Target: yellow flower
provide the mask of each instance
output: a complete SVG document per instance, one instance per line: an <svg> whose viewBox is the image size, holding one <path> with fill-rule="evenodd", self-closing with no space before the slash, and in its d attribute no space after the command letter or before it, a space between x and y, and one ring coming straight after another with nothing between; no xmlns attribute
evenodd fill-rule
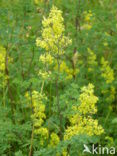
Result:
<svg viewBox="0 0 117 156"><path fill-rule="evenodd" d="M38 74L40 76L44 79L42 80L47 80L50 76L51 75L51 71L46 72L48 71L44 71L40 70Z"/></svg>
<svg viewBox="0 0 117 156"><path fill-rule="evenodd" d="M91 18L93 15L90 9L87 13L87 11L84 12L84 21L88 22L92 19Z"/></svg>
<svg viewBox="0 0 117 156"><path fill-rule="evenodd" d="M61 141L60 140L59 136L55 133L53 132L50 137L50 142L49 146L54 147L57 145L59 145L57 144Z"/></svg>
<svg viewBox="0 0 117 156"><path fill-rule="evenodd" d="M107 84L112 83L114 80L114 73L113 69L109 66L109 62L104 59L104 57L102 57L101 62L101 66L102 64L101 69L101 73L102 71L101 75L106 81Z"/></svg>
<svg viewBox="0 0 117 156"><path fill-rule="evenodd" d="M89 72L94 70L94 68L97 64L96 59L96 54L89 48L87 48L88 52L88 56L87 56L89 68L88 69Z"/></svg>
<svg viewBox="0 0 117 156"><path fill-rule="evenodd" d="M48 137L48 132L47 128L43 127L42 127L38 129L34 129L36 130L34 132L39 135L45 139L49 138Z"/></svg>
<svg viewBox="0 0 117 156"><path fill-rule="evenodd" d="M0 72L4 72L5 70L5 63L6 51L4 47L0 46Z"/></svg>
<svg viewBox="0 0 117 156"><path fill-rule="evenodd" d="M90 30L92 27L92 23L94 19L94 16L91 10L87 11L86 11L83 13L84 17L84 23L81 27L81 29L88 30Z"/></svg>
<svg viewBox="0 0 117 156"><path fill-rule="evenodd" d="M109 43L105 42L102 44L106 47L109 45L107 44Z"/></svg>
<svg viewBox="0 0 117 156"><path fill-rule="evenodd" d="M80 105L76 107L77 106L73 106L73 109L74 113L69 119L71 124L65 131L64 140L67 140L71 138L72 136L82 134L86 134L90 136L95 135L99 135L103 133L104 132L103 128L99 125L98 126L98 122L95 118L95 120L90 116L98 111L97 110L95 105L98 100L98 99L94 94L94 86L91 84L90 83L87 87L83 87L81 90L80 99L79 97L80 103Z"/></svg>
<svg viewBox="0 0 117 156"><path fill-rule="evenodd" d="M48 53L46 54L41 54L39 59L43 64L47 63L48 64L52 64L53 62L53 57Z"/></svg>
<svg viewBox="0 0 117 156"><path fill-rule="evenodd" d="M82 93L80 94L80 98L79 98L81 103L78 109L80 113L85 114L90 114L88 113L93 114L94 114L98 111L97 110L95 106L96 102L97 104L98 99L94 94L94 86L91 84L90 84L86 87L84 87L81 89Z"/></svg>
<svg viewBox="0 0 117 156"><path fill-rule="evenodd" d="M34 2L37 6L38 4L43 2L43 0L34 0Z"/></svg>
<svg viewBox="0 0 117 156"><path fill-rule="evenodd" d="M65 149L62 153L62 156L69 156L67 151Z"/></svg>
<svg viewBox="0 0 117 156"><path fill-rule="evenodd" d="M91 24L84 24L82 27L82 29L89 30L93 27L92 26Z"/></svg>
<svg viewBox="0 0 117 156"><path fill-rule="evenodd" d="M110 97L113 101L115 98L116 91L114 86L111 86Z"/></svg>
<svg viewBox="0 0 117 156"><path fill-rule="evenodd" d="M9 77L10 76L6 75L5 71L6 65L6 49L2 46L0 44L0 77L1 81L0 88L2 87L3 89L5 87L8 81ZM7 59L7 64L11 63L13 60L12 58L8 56Z"/></svg>
<svg viewBox="0 0 117 156"><path fill-rule="evenodd" d="M46 51L50 51L50 52L55 54L56 53L60 54L58 55L64 54L64 49L67 45L71 44L71 40L68 37L64 36L64 33L65 29L63 23L64 20L62 16L62 11L58 10L54 5L51 10L48 18L44 18L42 22L43 27L42 32L42 39L38 38L36 40L36 45L40 47L45 49Z"/></svg>
<svg viewBox="0 0 117 156"><path fill-rule="evenodd" d="M66 73L66 80L69 80L73 78L73 76L78 74L79 70L78 69L74 69L74 71L71 67L70 69L65 62L66 61L61 61L60 64L60 73ZM57 68L57 64L54 69L57 70L58 66Z"/></svg>
<svg viewBox="0 0 117 156"><path fill-rule="evenodd" d="M115 100L116 91L114 86L111 86L110 89L102 90L102 92L105 96L106 94L106 101L110 103L113 103L111 102Z"/></svg>
<svg viewBox="0 0 117 156"><path fill-rule="evenodd" d="M0 46L0 74L1 76L4 75L5 69L5 65L6 53L6 49L2 46ZM8 63L12 62L14 60L10 57L8 57Z"/></svg>
<svg viewBox="0 0 117 156"><path fill-rule="evenodd" d="M29 102L32 102L33 108L33 115L32 113L31 117L33 121L34 129L34 133L41 136L42 140L41 138L40 141L41 145L45 142L43 142L44 140L43 139L47 139L48 137L48 132L47 128L43 127L44 120L46 119L45 110L45 106L43 102L44 99L46 99L45 95L38 92L34 90L33 92L32 90L32 94L31 97L30 97L28 92L26 92L25 96Z"/></svg>

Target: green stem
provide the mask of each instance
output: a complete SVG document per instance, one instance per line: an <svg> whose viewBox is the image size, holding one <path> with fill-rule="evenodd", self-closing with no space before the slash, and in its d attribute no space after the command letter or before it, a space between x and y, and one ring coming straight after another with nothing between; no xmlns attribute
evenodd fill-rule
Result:
<svg viewBox="0 0 117 156"><path fill-rule="evenodd" d="M58 58L57 57L58 71L58 72L56 80L56 95L57 105L59 117L60 127L60 139L62 139L62 117L60 105L60 101L59 90L58 83L59 85L59 79L60 67L60 63Z"/></svg>

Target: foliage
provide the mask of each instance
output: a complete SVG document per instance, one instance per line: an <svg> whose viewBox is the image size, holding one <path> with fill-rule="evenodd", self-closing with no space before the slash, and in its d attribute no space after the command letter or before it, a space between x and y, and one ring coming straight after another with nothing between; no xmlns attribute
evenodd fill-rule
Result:
<svg viewBox="0 0 117 156"><path fill-rule="evenodd" d="M89 148L93 144L109 147L113 146L117 148L117 105L116 107L117 99L116 95L117 89L117 48L116 44L117 34L116 11L117 5L115 1L111 0L96 1L80 0L6 0L0 0L0 155L3 156L63 156L83 156L83 144L87 144Z"/></svg>

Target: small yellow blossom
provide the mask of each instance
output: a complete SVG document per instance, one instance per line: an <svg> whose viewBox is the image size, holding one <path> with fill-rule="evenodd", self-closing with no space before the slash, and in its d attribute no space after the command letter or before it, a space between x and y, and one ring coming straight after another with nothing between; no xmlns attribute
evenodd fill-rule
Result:
<svg viewBox="0 0 117 156"><path fill-rule="evenodd" d="M43 0L34 0L34 2L37 6L38 4L43 2Z"/></svg>
<svg viewBox="0 0 117 156"><path fill-rule="evenodd" d="M98 99L94 94L94 86L91 84L89 84L88 87L83 87L81 91L83 92L80 94L80 99L79 97L81 104L78 109L80 112L80 113L84 114L91 113L89 114L94 114L98 111L97 110L95 106L96 102L97 104Z"/></svg>
<svg viewBox="0 0 117 156"><path fill-rule="evenodd" d="M43 102L44 99L46 99L45 95L34 90L33 92L32 90L32 95L30 95L30 97L28 92L26 92L25 97L26 97L28 101L32 103L33 111L33 115L32 113L31 117L33 121L34 128L34 132L36 135L40 135L41 139L40 137L40 144L42 145L44 144L44 140L48 138L49 133L47 128L45 127L43 127L44 120L46 119L45 110L45 106Z"/></svg>
<svg viewBox="0 0 117 156"><path fill-rule="evenodd" d="M102 95L103 93L106 97L106 101L110 103L113 103L111 102L115 100L116 90L114 86L112 86L108 89L102 90Z"/></svg>
<svg viewBox="0 0 117 156"><path fill-rule="evenodd" d="M7 56L7 61L6 58L6 49L2 46L0 44L0 77L1 81L0 88L2 87L3 89L5 87L8 81L9 77L5 72L6 65L9 66L7 65L13 61L13 59L11 57Z"/></svg>
<svg viewBox="0 0 117 156"><path fill-rule="evenodd" d="M90 117L83 117L85 118L81 118L80 121L78 117L77 120L76 124L73 125L68 127L66 130L64 137L65 140L67 140L71 138L73 136L81 134L86 134L90 136L95 135L99 135L103 133L104 132L103 128L99 125L98 126L98 121L93 119Z"/></svg>
<svg viewBox="0 0 117 156"><path fill-rule="evenodd" d="M82 29L89 30L93 27L92 26L91 24L84 24L82 27Z"/></svg>
<svg viewBox="0 0 117 156"><path fill-rule="evenodd" d="M4 47L0 46L0 72L4 72L5 70L5 63L6 51Z"/></svg>
<svg viewBox="0 0 117 156"><path fill-rule="evenodd" d="M45 18L44 16L42 23L43 27L42 32L42 40L41 38L37 38L36 41L36 45L40 47L45 49L47 51L51 51L51 53L58 53L60 55L64 54L64 48L68 46L67 45L71 44L71 40L68 37L64 36L64 32L65 30L63 22L64 20L62 16L62 11L58 10L54 5L51 10L48 18Z"/></svg>
<svg viewBox="0 0 117 156"><path fill-rule="evenodd" d="M65 62L66 61L61 61L60 66L60 73L66 73L66 80L69 80L73 78L73 76L78 74L79 70L78 69L74 69L74 71L71 67L70 69ZM55 70L57 70L58 66L57 68L57 64L55 67Z"/></svg>
<svg viewBox="0 0 117 156"><path fill-rule="evenodd" d="M48 63L46 64L52 64L53 63L53 59L55 59L48 53L46 54L41 54L39 60L44 64Z"/></svg>
<svg viewBox="0 0 117 156"><path fill-rule="evenodd" d="M101 71L102 73L101 74L104 79L105 79L107 84L112 83L114 80L114 73L113 69L109 66L109 62L104 59L104 57L101 58L101 63L102 67L101 65Z"/></svg>
<svg viewBox="0 0 117 156"><path fill-rule="evenodd" d="M87 87L83 87L81 90L80 99L79 97L80 102L80 105L76 107L77 106L73 106L74 113L72 117L69 119L71 124L65 131L64 139L67 140L71 138L72 136L82 134L86 134L90 136L95 135L99 135L103 133L104 132L103 128L99 125L98 124L98 120L92 118L91 115L96 113L97 111L97 109L95 105L97 103L98 99L94 94L94 86L91 84L90 83Z"/></svg>
<svg viewBox="0 0 117 156"><path fill-rule="evenodd" d="M88 52L88 56L87 59L89 67L88 69L89 73L90 71L94 71L94 68L97 64L96 58L96 54L89 48L87 48Z"/></svg>
<svg viewBox="0 0 117 156"><path fill-rule="evenodd" d="M39 135L45 139L48 138L48 132L47 128L42 127L38 129L34 129L36 130L34 132Z"/></svg>
<svg viewBox="0 0 117 156"><path fill-rule="evenodd" d="M66 149L64 149L62 153L62 156L69 156L69 155Z"/></svg>
<svg viewBox="0 0 117 156"><path fill-rule="evenodd" d="M114 86L111 86L110 96L113 101L115 99L116 91Z"/></svg>
<svg viewBox="0 0 117 156"><path fill-rule="evenodd" d="M88 22L92 19L91 18L93 15L90 9L87 13L87 11L84 12L84 21Z"/></svg>
<svg viewBox="0 0 117 156"><path fill-rule="evenodd" d="M60 140L59 136L55 133L53 132L50 137L50 142L49 146L51 147L55 147L57 145L59 145L57 144L61 141Z"/></svg>
<svg viewBox="0 0 117 156"><path fill-rule="evenodd" d="M88 30L90 30L92 27L92 23L94 19L94 16L91 10L87 11L86 11L83 13L84 17L84 23L81 27L81 29Z"/></svg>
<svg viewBox="0 0 117 156"><path fill-rule="evenodd" d="M40 76L44 79L42 80L47 80L51 75L51 71L46 72L48 71L44 71L40 70L38 74Z"/></svg>
<svg viewBox="0 0 117 156"><path fill-rule="evenodd" d="M106 47L109 45L107 44L109 43L105 42L102 44Z"/></svg>

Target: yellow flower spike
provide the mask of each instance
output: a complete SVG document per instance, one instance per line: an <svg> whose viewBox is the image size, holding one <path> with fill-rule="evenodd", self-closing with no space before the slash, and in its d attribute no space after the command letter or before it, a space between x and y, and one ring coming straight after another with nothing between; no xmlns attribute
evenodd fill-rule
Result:
<svg viewBox="0 0 117 156"><path fill-rule="evenodd" d="M47 128L42 127L40 128L35 130L35 133L39 135L45 139L48 138L48 132Z"/></svg>
<svg viewBox="0 0 117 156"><path fill-rule="evenodd" d="M0 86L2 86L3 90L6 85L8 81L9 77L9 75L6 75L5 71L6 65L5 66L6 58L6 49L2 46L0 44L0 73L1 85ZM12 62L14 60L12 58L8 56L7 61L8 59L8 64Z"/></svg>
<svg viewBox="0 0 117 156"><path fill-rule="evenodd" d="M34 2L37 6L38 4L43 2L43 0L34 0Z"/></svg>
<svg viewBox="0 0 117 156"><path fill-rule="evenodd" d="M98 98L93 94L94 92L94 86L91 84L89 84L88 87L83 87L82 90L82 94L81 94L79 99L80 99L81 104L78 109L79 109L80 112L84 114L91 113L89 114L94 114L98 111L97 110L95 107L96 102L97 104Z"/></svg>
<svg viewBox="0 0 117 156"><path fill-rule="evenodd" d="M64 47L65 47L70 44L71 44L71 40L68 37L64 36L64 32L65 30L63 22L64 20L62 16L62 11L58 10L54 5L51 10L48 18L45 18L44 16L42 23L43 27L42 32L42 39L38 38L36 40L36 45L40 47L45 49L47 52L50 51L54 54L59 53L59 55L63 55L64 53Z"/></svg>
<svg viewBox="0 0 117 156"><path fill-rule="evenodd" d="M101 69L101 73L102 71L101 75L105 80L107 84L112 83L114 80L114 73L113 69L109 66L109 62L104 59L104 57L102 57L101 60L101 66L102 64Z"/></svg>
<svg viewBox="0 0 117 156"><path fill-rule="evenodd" d="M115 100L116 91L114 86L112 86L111 85L110 90L108 89L109 90L105 90L105 92L102 93L108 95L109 95L106 99L107 102L111 102Z"/></svg>
<svg viewBox="0 0 117 156"><path fill-rule="evenodd" d="M98 124L98 120L94 120L91 116L91 115L96 113L97 111L97 109L95 105L97 103L98 99L94 94L94 86L92 84L88 84L90 85L84 87L81 89L80 100L80 106L76 107L74 105L73 109L75 114L69 119L71 124L65 131L64 140L67 140L71 138L72 136L82 134L86 134L90 136L95 135L100 135L104 132L103 128L99 125Z"/></svg>
<svg viewBox="0 0 117 156"><path fill-rule="evenodd" d="M82 28L88 30L90 30L92 27L92 25L90 24L84 24Z"/></svg>
<svg viewBox="0 0 117 156"><path fill-rule="evenodd" d="M105 42L102 44L106 47L109 45L107 44L109 43Z"/></svg>
<svg viewBox="0 0 117 156"><path fill-rule="evenodd" d="M32 113L31 117L33 121L34 128L34 132L36 135L40 135L41 136L40 140L40 144L43 145L44 143L44 139L45 141L48 137L49 133L47 128L45 127L43 127L44 120L46 119L45 110L45 106L43 102L44 99L46 99L45 95L34 90L33 92L32 90L32 99L30 98L28 93L26 92L25 96L30 103L32 100L33 110L33 115Z"/></svg>
<svg viewBox="0 0 117 156"><path fill-rule="evenodd" d="M60 73L66 73L66 80L69 80L73 78L73 76L78 74L79 73L79 69L74 69L74 70L68 67L66 63L63 61L60 63ZM57 70L57 63L54 69Z"/></svg>
<svg viewBox="0 0 117 156"><path fill-rule="evenodd" d="M62 153L62 156L69 156L67 150L65 148Z"/></svg>
<svg viewBox="0 0 117 156"><path fill-rule="evenodd" d="M4 47L0 46L0 72L4 72L5 70L5 63L6 51Z"/></svg>
<svg viewBox="0 0 117 156"><path fill-rule="evenodd" d="M52 64L53 63L53 59L55 59L49 54L43 54L42 56L41 54L39 59L43 64L47 63L48 64Z"/></svg>
<svg viewBox="0 0 117 156"><path fill-rule="evenodd" d="M59 145L57 144L61 141L60 140L59 136L55 133L53 132L50 137L51 139L50 138L50 142L49 146L51 147L55 147L57 145Z"/></svg>
<svg viewBox="0 0 117 156"><path fill-rule="evenodd" d="M40 76L44 79L42 80L47 80L51 75L51 71L45 72L47 71L42 71L40 70L38 74Z"/></svg>
<svg viewBox="0 0 117 156"><path fill-rule="evenodd" d="M85 22L89 22L91 19L91 18L93 15L91 10L87 11L89 12L85 11L84 12L84 20Z"/></svg>
<svg viewBox="0 0 117 156"><path fill-rule="evenodd" d="M94 68L97 64L96 58L96 54L89 48L87 48L88 52L88 56L87 59L89 67L88 70L90 72L94 70Z"/></svg>
<svg viewBox="0 0 117 156"><path fill-rule="evenodd" d="M94 19L94 18L93 14L91 10L87 11L86 11L83 13L84 17L84 23L81 27L81 29L88 30L90 30L92 27L92 22Z"/></svg>

